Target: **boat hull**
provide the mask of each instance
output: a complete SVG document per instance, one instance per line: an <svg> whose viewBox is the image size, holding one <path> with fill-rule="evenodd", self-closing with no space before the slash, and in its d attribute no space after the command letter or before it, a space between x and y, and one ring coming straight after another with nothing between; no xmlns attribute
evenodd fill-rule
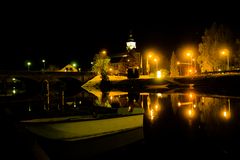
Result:
<svg viewBox="0 0 240 160"><path fill-rule="evenodd" d="M31 120L23 122L26 128L32 133L44 138L56 140L72 141L76 140L87 139L94 137L97 137L116 133L129 130L138 128L143 126L143 114L140 114L136 115L131 115L127 116L110 118L100 119L81 120L77 121L71 121L51 122L35 121Z"/></svg>

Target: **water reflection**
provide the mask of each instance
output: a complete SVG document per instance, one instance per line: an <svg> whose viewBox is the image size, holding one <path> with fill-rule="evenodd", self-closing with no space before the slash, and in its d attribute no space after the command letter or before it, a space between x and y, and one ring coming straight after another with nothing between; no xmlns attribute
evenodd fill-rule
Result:
<svg viewBox="0 0 240 160"><path fill-rule="evenodd" d="M212 96L206 96L198 95L192 91L183 93L161 94L165 97L157 98L157 94L149 94L147 98L148 102L144 108L146 108L144 123L145 140L151 145L158 144L162 146L157 148L164 151L162 152L171 154L173 152L177 153L182 156L186 156L185 151L188 150L192 152L191 154L210 155L219 157L224 156L229 156L237 153L236 151L240 143L238 134L239 134L239 111L240 98L235 98ZM160 105L162 107L157 111L155 106Z"/></svg>
<svg viewBox="0 0 240 160"><path fill-rule="evenodd" d="M20 80L15 78L15 77L11 78L8 78L0 80L0 96L13 96L17 94L21 94L25 93L24 87L25 89L25 84L20 81Z"/></svg>
<svg viewBox="0 0 240 160"><path fill-rule="evenodd" d="M152 155L154 157L160 154L170 156L176 154L180 157L187 157L189 153L204 156L208 154L216 156L232 156L233 154L239 156L236 152L240 143L240 119L239 115L240 111L240 97L234 97L198 94L194 90L170 93L150 92L138 93L140 92L124 92L118 91L102 92L98 91L89 93L84 90L73 96L66 96L64 90L49 90L41 95L39 101L29 101L13 103L8 106L12 111L19 116L21 120L51 117L55 117L82 116L87 115L88 117L99 118L113 117L123 115L128 115L143 114L143 124L137 131L134 131L135 139L131 138L134 135L125 132L124 136L128 135L127 141L122 145L117 145L119 142L119 136L115 135L111 137L111 143L108 147L108 150L104 150L104 156L109 155L112 153L122 154L122 158L126 154L130 154L137 158L139 150L147 157ZM91 156L92 151L82 150L78 150L77 144L81 143L82 149L87 143L87 141L80 141L72 143L58 142L50 147L46 147L46 144L50 146L50 139L41 143L52 157L61 157L63 152L66 157L70 156L76 158L82 156L84 151L86 156ZM120 147L117 150L109 153L108 151L116 147ZM101 141L102 146L97 147L102 148L106 143L98 139L97 141ZM93 148L96 141L94 141L89 149ZM95 154L100 154L95 147ZM133 153L128 152L127 150L133 150ZM129 143L134 144L129 146Z"/></svg>

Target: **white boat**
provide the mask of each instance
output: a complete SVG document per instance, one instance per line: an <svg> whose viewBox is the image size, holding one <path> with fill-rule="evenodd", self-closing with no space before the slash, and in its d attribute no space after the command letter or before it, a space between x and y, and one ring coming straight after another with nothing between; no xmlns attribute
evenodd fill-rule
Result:
<svg viewBox="0 0 240 160"><path fill-rule="evenodd" d="M35 119L20 121L25 126L27 130L41 137L54 140L72 141L92 138L121 132L143 127L143 114L132 114L134 115L120 116L113 117L107 118L101 118L101 119L90 117L75 116L70 117L54 118Z"/></svg>

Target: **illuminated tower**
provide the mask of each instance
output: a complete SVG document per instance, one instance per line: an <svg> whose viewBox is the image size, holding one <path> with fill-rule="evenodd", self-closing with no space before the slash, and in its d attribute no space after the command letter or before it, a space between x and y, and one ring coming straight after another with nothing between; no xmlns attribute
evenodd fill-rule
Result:
<svg viewBox="0 0 240 160"><path fill-rule="evenodd" d="M128 52L134 49L136 49L136 43L133 38L132 32L130 31L129 37L127 42L126 43L126 48Z"/></svg>

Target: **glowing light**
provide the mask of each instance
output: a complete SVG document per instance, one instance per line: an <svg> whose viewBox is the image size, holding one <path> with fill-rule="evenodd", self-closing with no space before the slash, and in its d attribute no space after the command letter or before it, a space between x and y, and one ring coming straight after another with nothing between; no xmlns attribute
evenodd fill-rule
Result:
<svg viewBox="0 0 240 160"><path fill-rule="evenodd" d="M150 111L150 119L153 120L154 118L154 110L152 108Z"/></svg>
<svg viewBox="0 0 240 160"><path fill-rule="evenodd" d="M229 50L225 48L226 49L221 50L220 53L224 56L226 56L227 60L227 70L229 70Z"/></svg>
<svg viewBox="0 0 240 160"><path fill-rule="evenodd" d="M181 102L178 102L178 106L180 107L181 106Z"/></svg>
<svg viewBox="0 0 240 160"><path fill-rule="evenodd" d="M106 50L102 50L101 52L104 56L105 54L106 56L107 52Z"/></svg>
<svg viewBox="0 0 240 160"><path fill-rule="evenodd" d="M192 116L192 111L191 108L188 112L189 116Z"/></svg>
<svg viewBox="0 0 240 160"><path fill-rule="evenodd" d="M162 97L162 93L157 93L157 97Z"/></svg>
<svg viewBox="0 0 240 160"><path fill-rule="evenodd" d="M194 110L192 108L187 110L186 109L185 116L188 118L194 118L195 114Z"/></svg>
<svg viewBox="0 0 240 160"><path fill-rule="evenodd" d="M193 94L191 93L189 93L189 97L192 98L193 98Z"/></svg>
<svg viewBox="0 0 240 160"><path fill-rule="evenodd" d="M161 71L157 71L157 78L161 78L162 76Z"/></svg>
<svg viewBox="0 0 240 160"><path fill-rule="evenodd" d="M186 54L189 58L192 54L190 52L187 52Z"/></svg>
<svg viewBox="0 0 240 160"><path fill-rule="evenodd" d="M132 111L132 107L130 105L128 108L128 112L131 112Z"/></svg>
<svg viewBox="0 0 240 160"><path fill-rule="evenodd" d="M31 106L29 104L28 109L28 111L31 112L32 110Z"/></svg>
<svg viewBox="0 0 240 160"><path fill-rule="evenodd" d="M43 71L45 71L45 67L46 69L45 64L46 60L44 59L42 59L43 67Z"/></svg>
<svg viewBox="0 0 240 160"><path fill-rule="evenodd" d="M131 50L134 48L136 48L136 42L127 42L127 48Z"/></svg>
<svg viewBox="0 0 240 160"><path fill-rule="evenodd" d="M72 64L74 68L75 67L78 65L75 63Z"/></svg>
<svg viewBox="0 0 240 160"><path fill-rule="evenodd" d="M28 61L27 63L28 71L30 70L31 62Z"/></svg>
<svg viewBox="0 0 240 160"><path fill-rule="evenodd" d="M225 110L223 113L224 118L225 117L227 117L227 112Z"/></svg>
<svg viewBox="0 0 240 160"><path fill-rule="evenodd" d="M184 106L182 105L188 106L193 104L193 102L191 101L187 102L178 102L178 106Z"/></svg>
<svg viewBox="0 0 240 160"><path fill-rule="evenodd" d="M223 110L221 114L221 118L222 117L227 120L231 118L231 114L230 111L224 110Z"/></svg>

